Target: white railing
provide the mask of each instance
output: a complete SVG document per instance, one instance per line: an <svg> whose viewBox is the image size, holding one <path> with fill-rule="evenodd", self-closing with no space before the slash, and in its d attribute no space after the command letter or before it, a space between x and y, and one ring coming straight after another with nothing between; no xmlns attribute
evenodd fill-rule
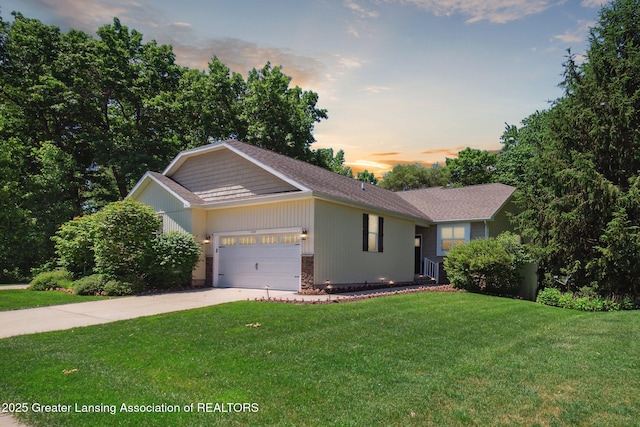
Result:
<svg viewBox="0 0 640 427"><path fill-rule="evenodd" d="M434 279L436 284L440 283L439 282L439 263L431 260L427 258L424 258L424 270L423 275L426 277L430 277Z"/></svg>

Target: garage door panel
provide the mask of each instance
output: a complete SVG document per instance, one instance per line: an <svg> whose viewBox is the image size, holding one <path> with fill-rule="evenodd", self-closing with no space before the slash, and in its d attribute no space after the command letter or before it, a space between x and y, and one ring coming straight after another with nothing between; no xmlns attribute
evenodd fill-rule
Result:
<svg viewBox="0 0 640 427"><path fill-rule="evenodd" d="M248 239L239 237L230 241L240 242L252 241L256 244L237 244L219 247L219 259L218 266L219 270L218 285L228 287L263 288L268 285L272 289L293 290L298 291L300 282L301 260L301 248L299 244L285 243L279 243L278 235L254 235L255 239ZM269 242L264 245L260 242Z"/></svg>

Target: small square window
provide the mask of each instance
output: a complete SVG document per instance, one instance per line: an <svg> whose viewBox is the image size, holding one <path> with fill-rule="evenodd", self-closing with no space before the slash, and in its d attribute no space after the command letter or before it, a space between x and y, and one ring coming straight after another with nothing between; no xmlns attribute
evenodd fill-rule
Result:
<svg viewBox="0 0 640 427"><path fill-rule="evenodd" d="M241 245L254 245L256 244L256 240L255 236L242 236L238 238L238 243Z"/></svg>
<svg viewBox="0 0 640 427"><path fill-rule="evenodd" d="M220 240L220 246L232 246L236 245L236 238L234 237L221 237Z"/></svg>
<svg viewBox="0 0 640 427"><path fill-rule="evenodd" d="M438 237L437 256L443 256L455 246L469 241L470 237L470 223L464 223L462 224L438 225Z"/></svg>
<svg viewBox="0 0 640 427"><path fill-rule="evenodd" d="M260 244L266 245L270 245L277 244L278 242L278 236L276 235L265 235L260 237Z"/></svg>

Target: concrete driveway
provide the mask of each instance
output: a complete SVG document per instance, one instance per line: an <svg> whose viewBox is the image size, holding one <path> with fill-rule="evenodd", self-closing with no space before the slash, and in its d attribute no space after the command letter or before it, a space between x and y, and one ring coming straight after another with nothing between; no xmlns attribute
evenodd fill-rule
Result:
<svg viewBox="0 0 640 427"><path fill-rule="evenodd" d="M235 301L250 300L267 296L266 290L229 288L207 288L198 290L170 293L125 297L100 301L93 301L45 307L6 311L0 312L0 339L19 335L68 329L158 314L203 307ZM269 297L312 300L327 300L327 295L299 295L294 292L269 290Z"/></svg>

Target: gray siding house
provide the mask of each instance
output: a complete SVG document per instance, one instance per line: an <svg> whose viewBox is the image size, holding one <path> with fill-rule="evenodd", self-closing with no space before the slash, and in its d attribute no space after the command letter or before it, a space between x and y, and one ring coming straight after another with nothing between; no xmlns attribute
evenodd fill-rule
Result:
<svg viewBox="0 0 640 427"><path fill-rule="evenodd" d="M221 287L240 287L300 290L355 284L412 283L425 273L424 257L440 263L449 246L471 238L492 235L509 226L504 216L513 188L499 184L475 186L491 198L503 199L502 203L486 206L481 215L459 215L459 210L434 210L433 205L441 203L461 206L455 199L458 190L473 191L464 189L431 189L394 193L258 147L233 140L228 140L180 152L162 173L147 172L138 182L128 196L154 208L163 221L163 231L178 230L193 234L203 246L202 259L193 275L193 284ZM438 198L439 191L451 195L453 199ZM450 239L447 224L454 227ZM468 193L460 192L459 197L467 197Z"/></svg>
<svg viewBox="0 0 640 427"><path fill-rule="evenodd" d="M514 230L507 215L516 211L512 198L515 188L504 184L494 183L455 188L435 187L396 193L402 198L413 205L430 218L432 222L428 228L418 227L416 239L421 239L423 243L421 257L423 264L421 270L428 276L435 278L438 283L448 283L443 267L443 259L454 245L466 242L472 239L494 237L503 232Z"/></svg>

